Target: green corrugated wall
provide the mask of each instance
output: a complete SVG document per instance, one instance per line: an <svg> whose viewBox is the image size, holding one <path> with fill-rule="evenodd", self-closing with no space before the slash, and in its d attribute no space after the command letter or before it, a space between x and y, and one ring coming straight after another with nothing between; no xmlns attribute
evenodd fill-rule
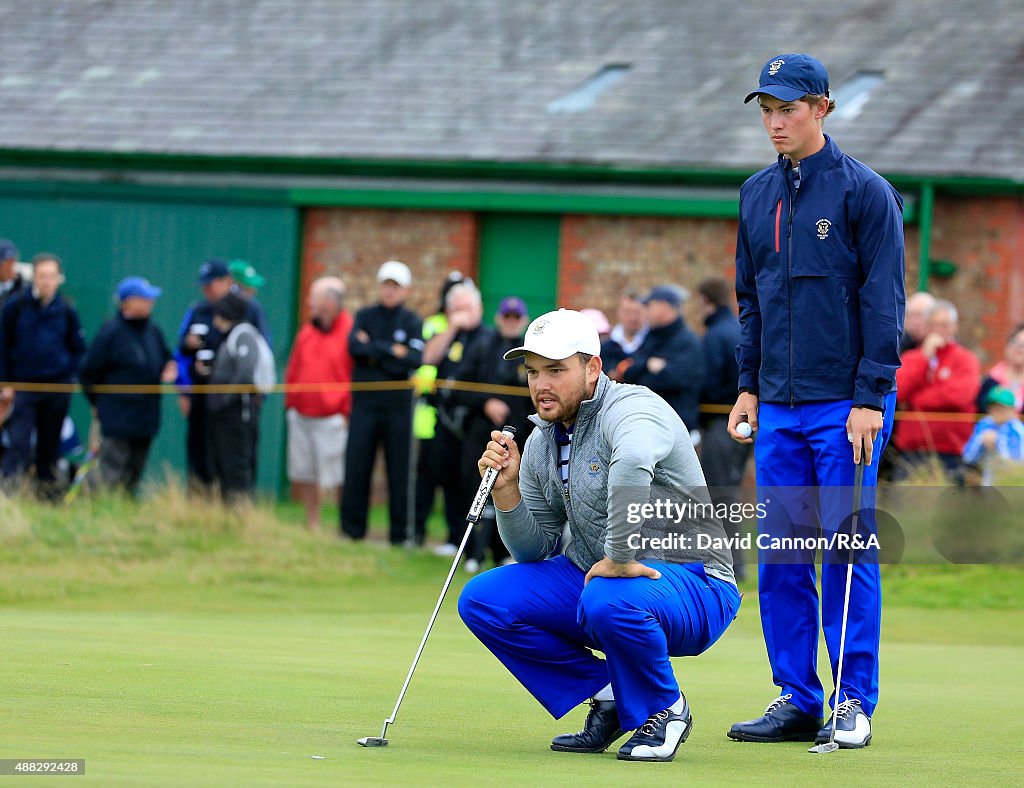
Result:
<svg viewBox="0 0 1024 788"><path fill-rule="evenodd" d="M185 307L200 296L195 273L202 259L212 256L248 259L269 281L259 295L269 318L279 370L283 368L294 331L298 261L299 212L292 204L265 202L204 201L193 196L177 201L165 193L146 199L102 199L83 195L80 187L65 194L50 188L43 194L10 194L0 196L0 236L15 240L25 261L41 250L55 252L64 260L66 271L65 293L78 307L89 341L103 321L114 313L113 289L118 280L129 275L143 275L165 290L153 314L172 350ZM282 486L284 428L282 395L271 395L262 414L258 485L263 492L275 494ZM149 459L148 479L159 475L166 464L179 473L184 469L185 426L173 396L164 397L162 428ZM83 436L88 426L88 408L83 396L76 394L72 413Z"/></svg>

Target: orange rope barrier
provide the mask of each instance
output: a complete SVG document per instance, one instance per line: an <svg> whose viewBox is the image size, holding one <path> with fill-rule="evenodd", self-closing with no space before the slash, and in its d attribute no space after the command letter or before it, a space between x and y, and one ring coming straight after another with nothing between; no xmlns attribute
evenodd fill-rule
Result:
<svg viewBox="0 0 1024 788"><path fill-rule="evenodd" d="M141 385L124 385L102 384L91 387L92 392L99 394L134 394L167 395L248 393L255 394L278 394L349 390L355 392L411 390L417 388L413 380L399 381L280 384L260 389L250 384L207 384L184 386L173 384ZM530 396L528 387L505 386L454 380L438 380L433 383L434 388L509 396ZM918 411L896 411L896 420L912 419L957 422L976 422L985 414L957 412ZM15 391L50 393L76 393L82 391L81 384L33 383L0 382L0 389L9 388ZM729 415L732 405L702 404L699 409L702 413Z"/></svg>

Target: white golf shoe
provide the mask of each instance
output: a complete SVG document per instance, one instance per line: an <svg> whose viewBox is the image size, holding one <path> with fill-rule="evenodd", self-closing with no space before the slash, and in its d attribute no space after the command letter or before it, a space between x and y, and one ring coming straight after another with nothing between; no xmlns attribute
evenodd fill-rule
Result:
<svg viewBox="0 0 1024 788"><path fill-rule="evenodd" d="M858 699L851 699L841 702L835 711L836 721L835 742L843 749L853 749L862 748L870 745L872 739L870 718L865 714ZM828 720L818 733L815 739L815 744L823 744L831 741L832 727L832 720L831 715Z"/></svg>
<svg viewBox="0 0 1024 788"><path fill-rule="evenodd" d="M621 760L666 762L673 760L678 748L688 737L692 728L692 716L684 697L682 713L675 713L669 708L651 716L617 752L617 759Z"/></svg>

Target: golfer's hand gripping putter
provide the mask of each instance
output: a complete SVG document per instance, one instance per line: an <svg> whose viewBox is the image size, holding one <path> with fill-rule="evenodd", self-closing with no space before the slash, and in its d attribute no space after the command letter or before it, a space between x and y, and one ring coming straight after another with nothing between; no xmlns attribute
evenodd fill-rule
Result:
<svg viewBox="0 0 1024 788"><path fill-rule="evenodd" d="M468 522L475 523L480 520L482 513L499 473L499 469L493 468L487 468L482 478L480 485L471 505L467 518ZM502 436L508 439L514 439L516 430L513 426L505 425L501 430Z"/></svg>

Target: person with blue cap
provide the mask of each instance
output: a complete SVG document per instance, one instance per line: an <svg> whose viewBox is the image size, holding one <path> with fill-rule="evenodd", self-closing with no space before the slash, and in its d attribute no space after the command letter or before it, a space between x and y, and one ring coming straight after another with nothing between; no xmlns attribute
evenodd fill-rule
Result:
<svg viewBox="0 0 1024 788"><path fill-rule="evenodd" d="M902 197L883 177L841 151L822 126L834 107L825 66L811 55L795 53L775 56L761 69L759 85L744 101L757 100L763 125L779 159L748 179L741 189L736 261L736 287L740 324L738 395L726 428L735 441L754 445L759 503L765 507L758 530L772 537L828 536L851 522L856 465L862 464L864 489L858 527L877 535L871 494L877 482L878 461L892 433L905 304ZM762 624L773 679L782 691L760 717L732 725L728 737L747 742L812 741L819 745L831 739L832 721L823 726L824 689L817 672L819 602L813 553L782 556L760 549L758 589ZM834 681L842 658L842 697L832 697L836 743L843 748L861 748L871 743L871 718L878 700L881 595L878 557L829 548L822 555L820 613ZM848 612L844 612L849 562L854 562ZM845 647L840 655L845 622Z"/></svg>
<svg viewBox="0 0 1024 788"><path fill-rule="evenodd" d="M80 374L83 390L92 407L94 422L99 424L98 446L94 437L89 448L98 452L98 475L103 486L123 489L131 494L136 491L144 470L152 442L160 427L161 405L160 394L151 391L97 392L94 388L101 385L147 386L174 382L178 369L160 329L151 319L155 303L163 291L142 277L134 276L122 280L117 287L118 312L102 326L87 350Z"/></svg>
<svg viewBox="0 0 1024 788"><path fill-rule="evenodd" d="M175 355L178 365L177 384L185 390L192 385L206 383L205 377L198 372L196 363L210 363L224 337L214 324L214 304L231 292L236 286L227 260L216 256L203 261L198 270L198 280L203 296L186 310L179 329L177 349ZM186 457L190 485L209 486L214 482L214 475L209 461L207 403L206 395L201 392L192 392L179 395L179 407L187 422ZM250 312L248 321L255 325L261 321Z"/></svg>

